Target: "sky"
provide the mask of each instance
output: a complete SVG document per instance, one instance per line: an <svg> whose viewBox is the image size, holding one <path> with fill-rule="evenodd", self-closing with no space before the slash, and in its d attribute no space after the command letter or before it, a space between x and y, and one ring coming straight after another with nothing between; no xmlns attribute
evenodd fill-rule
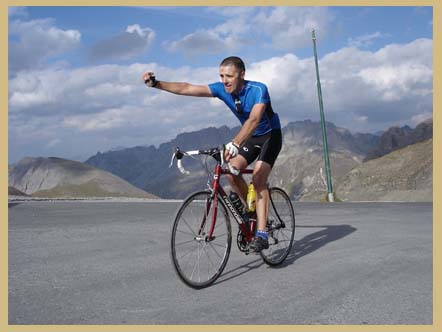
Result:
<svg viewBox="0 0 442 332"><path fill-rule="evenodd" d="M268 86L273 108L279 115L283 126L290 122L306 120L319 121L319 107L311 30L316 31L320 75L325 116L326 120L353 132L372 133L387 129L394 125L413 127L432 116L433 83L433 7L123 7L8 7L8 145L9 163L14 163L25 157L58 157L83 161L96 153L124 147L158 145L174 138L177 134L214 126L238 126L237 120L222 102L216 99L178 96L147 87L140 80L144 71L154 71L158 80L208 84L219 80L218 64L229 55L241 56L246 65L246 79L260 81Z"/></svg>

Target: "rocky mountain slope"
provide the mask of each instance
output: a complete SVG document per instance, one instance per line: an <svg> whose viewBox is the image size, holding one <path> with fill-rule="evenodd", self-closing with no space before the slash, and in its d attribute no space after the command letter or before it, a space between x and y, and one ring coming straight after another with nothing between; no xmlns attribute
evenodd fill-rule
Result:
<svg viewBox="0 0 442 332"><path fill-rule="evenodd" d="M9 186L8 187L8 195L19 196L30 196L21 191L13 187Z"/></svg>
<svg viewBox="0 0 442 332"><path fill-rule="evenodd" d="M408 126L401 127L397 126L392 127L382 134L376 147L368 151L365 161L381 157L391 152L405 147L409 145L427 140L433 137L433 122L432 118L419 124L413 129Z"/></svg>
<svg viewBox="0 0 442 332"><path fill-rule="evenodd" d="M288 124L283 130L283 147L272 172L270 179L271 184L284 188L294 200L315 201L322 200L327 190L324 156L320 123L307 120ZM353 134L346 129L338 127L328 121L326 125L329 150L329 156L332 172L332 181L334 182L353 168L361 163L368 150L377 144L379 137L371 134Z"/></svg>
<svg viewBox="0 0 442 332"><path fill-rule="evenodd" d="M341 178L337 186L336 192L338 197L343 200L358 201L432 201L432 171L433 157L432 138L423 142L417 143L395 151L382 157L365 162L351 170L348 174Z"/></svg>
<svg viewBox="0 0 442 332"><path fill-rule="evenodd" d="M128 148L116 151L111 151L97 154L88 159L85 163L112 173L124 179L135 186L163 198L183 198L189 193L198 189L204 188L207 181L204 171L198 161L187 158L183 163L191 172L191 176L183 176L176 167L169 168L173 151L177 146L184 150L191 150L215 147L227 142L235 135L239 128L235 128L231 129L226 126L218 128L212 127L189 133L185 133L179 134L176 138L169 142L161 144L157 149L153 146Z"/></svg>
<svg viewBox="0 0 442 332"><path fill-rule="evenodd" d="M28 195L39 197L122 197L154 198L156 197L134 186L120 178L110 173L79 162L58 158L50 158L26 158L9 168L9 186Z"/></svg>
<svg viewBox="0 0 442 332"><path fill-rule="evenodd" d="M184 150L189 150L219 146L229 141L237 132L239 127L231 129L225 126L218 128L208 128L194 132L180 134L172 141L162 144L157 148L153 146L128 148L99 153L88 159L85 164L58 158L26 158L9 168L9 192L21 192L34 196L57 197L110 197L154 197L147 192L163 198L183 198L192 192L206 187L208 179L203 167L198 161L188 158L183 161L186 168L191 171L191 175L182 175L176 167L168 168L174 148L178 146ZM353 133L327 122L327 130L333 185L338 198L344 200L387 200L432 201L432 139L415 144L409 143L432 135L432 121L427 121L414 129L403 127L397 136L397 129L391 128L383 134L383 141L378 135ZM270 178L270 184L279 186L287 190L293 199L307 201L319 201L325 198L327 190L320 123L307 120L291 123L283 128L283 147ZM364 162L364 159L370 151L381 150L385 153L391 148L396 150L381 157ZM395 146L391 145L392 140L385 137L400 137ZM397 150L405 141L407 147Z"/></svg>
<svg viewBox="0 0 442 332"><path fill-rule="evenodd" d="M192 173L187 176L182 175L176 168L168 168L173 150L178 146L184 150L213 147L226 143L231 140L237 132L239 127L231 129L225 126L218 128L209 128L190 133L180 134L173 140L158 147L140 147L100 153L88 159L86 163L113 173L140 188L164 198L183 198L193 191L206 187L207 179L203 167L196 161L188 158L182 162ZM283 147L274 169L271 184L278 185L285 188L295 200L304 197L314 197L317 192L324 193L324 180L325 174L320 175L324 164L320 123L308 120L291 123L283 128ZM346 129L337 127L331 123L327 123L327 131L332 168L334 168L333 176L339 176L343 175L362 161L368 151L377 144L379 137L371 134L353 134Z"/></svg>

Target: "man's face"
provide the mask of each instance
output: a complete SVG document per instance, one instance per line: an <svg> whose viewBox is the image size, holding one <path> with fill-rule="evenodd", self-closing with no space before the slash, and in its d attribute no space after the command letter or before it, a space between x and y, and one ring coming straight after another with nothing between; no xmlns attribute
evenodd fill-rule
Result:
<svg viewBox="0 0 442 332"><path fill-rule="evenodd" d="M226 66L220 66L219 69L220 77L221 81L224 85L225 91L228 93L236 93L240 92L244 85L244 78L245 72L240 70L231 64Z"/></svg>

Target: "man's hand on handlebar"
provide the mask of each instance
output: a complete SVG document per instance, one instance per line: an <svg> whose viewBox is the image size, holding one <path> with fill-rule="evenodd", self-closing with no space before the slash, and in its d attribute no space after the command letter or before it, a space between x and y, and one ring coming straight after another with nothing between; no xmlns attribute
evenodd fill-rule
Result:
<svg viewBox="0 0 442 332"><path fill-rule="evenodd" d="M233 141L226 144L224 152L224 158L226 162L229 162L231 158L234 158L238 153L239 146L237 146Z"/></svg>

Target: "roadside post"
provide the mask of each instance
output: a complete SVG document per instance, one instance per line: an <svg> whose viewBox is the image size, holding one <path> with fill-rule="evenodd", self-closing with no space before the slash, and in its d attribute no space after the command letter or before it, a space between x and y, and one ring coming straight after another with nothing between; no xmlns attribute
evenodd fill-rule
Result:
<svg viewBox="0 0 442 332"><path fill-rule="evenodd" d="M324 154L326 174L327 181L328 197L328 202L334 202L334 197L332 183L330 163L329 159L327 137L326 130L326 126L323 108L323 103L321 85L320 81L318 63L317 55L316 40L315 31L316 30L312 29L312 36L314 55L316 71L317 87L318 94L320 115L322 134Z"/></svg>

